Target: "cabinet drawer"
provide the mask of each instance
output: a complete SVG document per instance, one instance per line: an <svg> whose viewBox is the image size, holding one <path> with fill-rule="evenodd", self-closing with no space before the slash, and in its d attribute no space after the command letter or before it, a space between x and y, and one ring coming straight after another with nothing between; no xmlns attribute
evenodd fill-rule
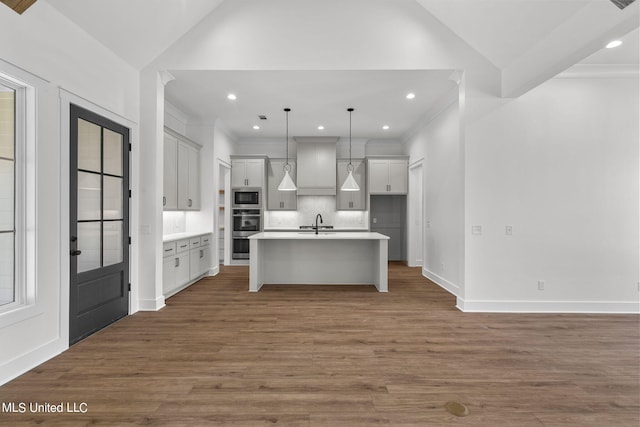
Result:
<svg viewBox="0 0 640 427"><path fill-rule="evenodd" d="M191 238L190 241L190 248L195 248L200 247L201 243L201 238L199 237L195 237L197 238Z"/></svg>
<svg viewBox="0 0 640 427"><path fill-rule="evenodd" d="M200 245L202 246L206 246L210 244L210 235L205 235L207 236L201 236L200 241Z"/></svg>
<svg viewBox="0 0 640 427"><path fill-rule="evenodd" d="M176 250L178 254L179 253L189 250L189 248L190 244L189 239L187 239L183 240L177 241L177 246Z"/></svg>
<svg viewBox="0 0 640 427"><path fill-rule="evenodd" d="M166 242L168 243L163 243L163 257L173 256L176 252L176 242Z"/></svg>

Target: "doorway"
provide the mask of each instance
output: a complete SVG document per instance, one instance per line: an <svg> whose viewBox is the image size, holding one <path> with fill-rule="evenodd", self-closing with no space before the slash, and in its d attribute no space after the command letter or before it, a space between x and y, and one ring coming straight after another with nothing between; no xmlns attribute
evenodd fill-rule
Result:
<svg viewBox="0 0 640 427"><path fill-rule="evenodd" d="M230 254L230 232L231 226L228 219L230 214L228 207L230 206L230 192L231 170L230 164L218 158L219 175L218 178L218 205L216 222L218 234L218 254L219 264L224 265L229 265L231 257Z"/></svg>
<svg viewBox="0 0 640 427"><path fill-rule="evenodd" d="M423 265L424 239L424 217L423 180L423 162L420 160L409 167L409 228L408 232L409 240L409 247L408 266L413 267L419 267Z"/></svg>
<svg viewBox="0 0 640 427"><path fill-rule="evenodd" d="M130 147L129 129L81 107L70 104L70 278L69 343L73 344L128 314L129 306L129 156Z"/></svg>

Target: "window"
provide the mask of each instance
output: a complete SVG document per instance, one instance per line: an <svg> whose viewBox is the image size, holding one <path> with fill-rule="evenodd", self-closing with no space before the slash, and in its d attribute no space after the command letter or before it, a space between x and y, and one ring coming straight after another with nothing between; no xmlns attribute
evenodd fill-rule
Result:
<svg viewBox="0 0 640 427"><path fill-rule="evenodd" d="M16 209L15 191L16 163L16 90L6 85L0 79L0 306L16 302L15 258L16 248L16 229L15 225Z"/></svg>

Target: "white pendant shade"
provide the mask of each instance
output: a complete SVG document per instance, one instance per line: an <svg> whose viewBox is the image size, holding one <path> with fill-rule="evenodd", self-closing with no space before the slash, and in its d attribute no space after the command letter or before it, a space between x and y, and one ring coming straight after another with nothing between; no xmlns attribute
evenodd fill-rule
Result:
<svg viewBox="0 0 640 427"><path fill-rule="evenodd" d="M285 170L285 174L281 182L278 187L279 192L280 191L295 191L298 189L297 188L290 175L288 170Z"/></svg>
<svg viewBox="0 0 640 427"><path fill-rule="evenodd" d="M359 191L360 189L353 175L351 170L349 170L348 175L343 184L341 188L341 191Z"/></svg>

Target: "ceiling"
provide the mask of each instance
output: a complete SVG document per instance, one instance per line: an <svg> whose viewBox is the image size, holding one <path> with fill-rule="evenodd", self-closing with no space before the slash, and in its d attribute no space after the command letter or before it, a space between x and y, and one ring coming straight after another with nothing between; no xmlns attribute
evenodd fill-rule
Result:
<svg viewBox="0 0 640 427"><path fill-rule="evenodd" d="M142 69L223 2L223 0L39 0L47 1L73 22L135 68Z"/></svg>
<svg viewBox="0 0 640 427"><path fill-rule="evenodd" d="M354 138L366 138L397 139L409 131L431 108L457 92L457 84L449 78L453 71L171 71L176 79L166 86L165 95L169 102L191 116L204 120L220 119L231 133L238 138L263 138L282 137L286 131L284 107L291 108L289 119L289 133L293 136L349 136L349 116L346 108L354 108L352 115L352 133ZM226 98L229 93L235 94L238 98L233 101ZM415 99L407 100L406 95L410 92L415 93ZM257 115L266 115L268 120L260 120ZM389 130L381 129L383 125L389 125ZM325 130L318 130L318 125L323 125ZM259 130L252 129L254 125L260 126Z"/></svg>
<svg viewBox="0 0 640 427"><path fill-rule="evenodd" d="M200 120L221 119L232 133L241 138L259 137L281 137L284 129L284 107L292 108L290 119L291 135L313 135L344 136L348 129L347 107L354 107L353 121L354 137L371 138L400 138L456 87L449 79L451 71L250 71L171 71L177 79L167 85L167 99L177 107ZM416 3L496 67L503 77L503 96L516 97L578 62L591 65L638 64L638 2L622 12L608 0L414 0L394 1L394 8L405 8L408 13L415 13ZM141 70L169 48L207 16L217 13L216 9L223 1L227 8L248 7L251 0L162 0L162 7L149 7L158 0L38 0L48 3L136 69ZM610 50L602 49L603 41L612 36L625 38L623 46ZM305 11L305 3L321 0L301 0L295 3L297 10L288 10L292 19ZM408 101L403 97L409 90L417 93L416 99ZM225 98L230 91L239 97L234 103ZM267 114L268 121L258 121L257 114ZM255 123L262 127L257 133L251 128ZM390 126L389 131L381 131L383 123ZM358 22L353 23L353 32L357 31ZM326 128L321 132L316 129L321 124Z"/></svg>

